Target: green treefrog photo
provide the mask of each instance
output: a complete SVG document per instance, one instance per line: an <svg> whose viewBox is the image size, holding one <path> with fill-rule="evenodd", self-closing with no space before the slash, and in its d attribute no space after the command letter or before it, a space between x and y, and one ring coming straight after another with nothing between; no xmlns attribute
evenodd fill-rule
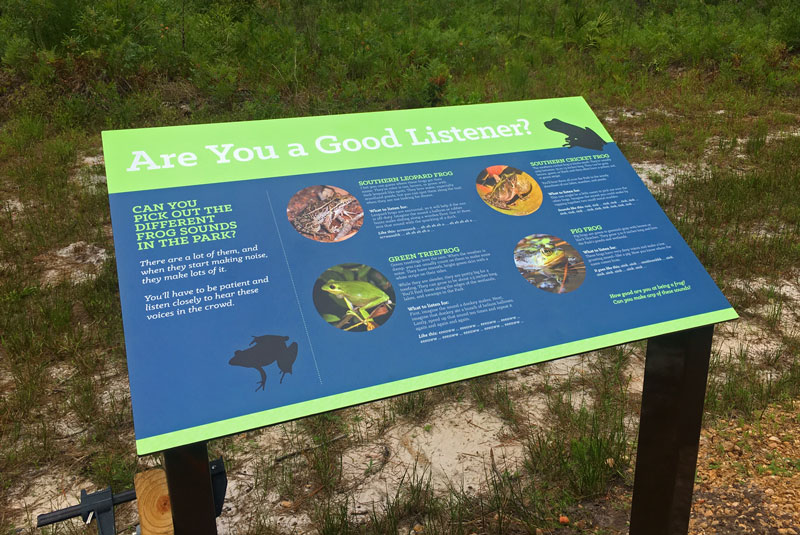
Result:
<svg viewBox="0 0 800 535"><path fill-rule="evenodd" d="M377 312L376 307L385 304L387 312L391 309L392 303L390 296L382 290L369 282L363 281L343 281L331 279L322 285L322 290L344 302L346 307L345 316L346 323L339 327L349 330L361 325L365 326L367 330L374 330L378 326L373 319L373 314ZM344 320L338 317L334 321L339 323Z"/></svg>

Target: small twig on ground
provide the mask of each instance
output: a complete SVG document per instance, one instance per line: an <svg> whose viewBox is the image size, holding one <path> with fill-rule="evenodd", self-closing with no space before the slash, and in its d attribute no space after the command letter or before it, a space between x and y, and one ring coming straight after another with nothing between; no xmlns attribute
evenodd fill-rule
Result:
<svg viewBox="0 0 800 535"><path fill-rule="evenodd" d="M482 430L486 432L490 432L491 431L487 429L477 425L472 422L471 419L467 419L466 422L468 424L472 426Z"/></svg>
<svg viewBox="0 0 800 535"><path fill-rule="evenodd" d="M307 495L303 496L297 500L293 502L291 506L293 510L297 510L303 503L311 498L321 491L326 485L320 485L312 491Z"/></svg>

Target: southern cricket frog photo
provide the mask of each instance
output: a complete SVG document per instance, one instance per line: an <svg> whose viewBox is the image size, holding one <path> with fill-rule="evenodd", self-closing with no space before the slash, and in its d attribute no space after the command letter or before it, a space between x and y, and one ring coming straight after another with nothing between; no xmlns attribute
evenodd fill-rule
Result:
<svg viewBox="0 0 800 535"><path fill-rule="evenodd" d="M541 206L543 195L540 187L536 181L528 174L515 168L503 165L496 165L485 168L476 178L476 189L481 199L488 205L499 212L511 215L527 215L533 213Z"/></svg>

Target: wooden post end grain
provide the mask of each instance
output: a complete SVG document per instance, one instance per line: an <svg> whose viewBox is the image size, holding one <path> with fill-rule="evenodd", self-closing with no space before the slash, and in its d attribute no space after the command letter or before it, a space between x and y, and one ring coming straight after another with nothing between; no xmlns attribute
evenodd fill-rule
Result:
<svg viewBox="0 0 800 535"><path fill-rule="evenodd" d="M138 510L142 535L174 535L171 506L165 471L161 469L154 469L135 474L135 486Z"/></svg>

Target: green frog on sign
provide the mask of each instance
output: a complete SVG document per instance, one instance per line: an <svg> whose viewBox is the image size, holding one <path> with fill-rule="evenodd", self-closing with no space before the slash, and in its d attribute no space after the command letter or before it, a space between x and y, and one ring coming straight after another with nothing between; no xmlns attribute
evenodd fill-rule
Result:
<svg viewBox="0 0 800 535"><path fill-rule="evenodd" d="M392 314L396 303L394 290L391 283L382 273L368 265L355 263L344 263L327 268L316 280L313 291L313 300L317 311L325 322L334 327L349 332L373 331L388 321Z"/></svg>
<svg viewBox="0 0 800 535"><path fill-rule="evenodd" d="M532 264L537 264L543 267L551 267L559 264L566 260L566 255L562 249L556 247L549 242L540 245L538 249L531 253L528 257Z"/></svg>
<svg viewBox="0 0 800 535"><path fill-rule="evenodd" d="M369 282L361 281L345 281L329 280L322 286L322 290L344 301L347 307L346 316L354 318L357 322L344 329L349 330L363 324L367 330L374 330L377 326L372 318L376 307L385 304L388 309L392 306L391 299L386 293Z"/></svg>
<svg viewBox="0 0 800 535"><path fill-rule="evenodd" d="M514 253L515 264L523 277L529 282L542 290L555 293L564 293L572 291L581 285L585 277L586 271L584 262L577 250L565 241L553 236L537 234L525 237L518 243Z"/></svg>

